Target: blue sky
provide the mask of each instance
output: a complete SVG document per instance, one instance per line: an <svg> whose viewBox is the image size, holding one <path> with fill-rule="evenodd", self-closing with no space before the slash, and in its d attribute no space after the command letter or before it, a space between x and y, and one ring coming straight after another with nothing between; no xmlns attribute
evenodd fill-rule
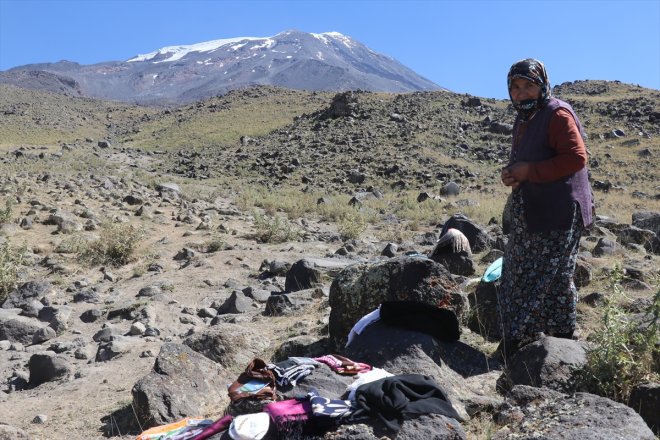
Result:
<svg viewBox="0 0 660 440"><path fill-rule="evenodd" d="M521 58L534 57L545 62L552 83L589 79L617 80L660 90L660 0L552 0L520 0L516 1L488 0L329 1L316 0L299 1L139 0L0 0L0 70L31 63L67 60L86 64L125 59L166 46L197 43L217 39L243 36L266 37L290 29L316 33L337 31L356 39L376 51L393 57L423 76L452 91L484 97L507 98L505 75L511 64Z"/></svg>

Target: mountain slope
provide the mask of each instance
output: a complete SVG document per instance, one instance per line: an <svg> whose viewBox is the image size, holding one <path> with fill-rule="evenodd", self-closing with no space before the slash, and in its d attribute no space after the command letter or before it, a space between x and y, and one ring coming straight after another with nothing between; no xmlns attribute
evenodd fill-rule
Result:
<svg viewBox="0 0 660 440"><path fill-rule="evenodd" d="M359 90L395 92L442 90L438 85L420 76L394 59L375 52L354 39L335 32L319 34L287 31L267 38L243 37L211 41L192 45L165 47L150 53L136 56L124 62L107 62L84 66L67 61L21 66L0 73L0 82L26 88L68 93L83 96L145 104L156 103L186 103L253 85L271 85L302 90L321 90L330 91Z"/></svg>

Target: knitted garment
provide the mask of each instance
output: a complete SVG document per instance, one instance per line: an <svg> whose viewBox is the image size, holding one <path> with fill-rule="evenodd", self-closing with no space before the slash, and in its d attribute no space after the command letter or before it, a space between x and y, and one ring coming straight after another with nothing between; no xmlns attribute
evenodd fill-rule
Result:
<svg viewBox="0 0 660 440"><path fill-rule="evenodd" d="M460 327L455 313L451 310L437 307L433 305L416 301L386 301L381 304L380 313L382 322L388 325L400 327L429 334L440 340L452 342L460 339Z"/></svg>
<svg viewBox="0 0 660 440"><path fill-rule="evenodd" d="M356 393L356 402L358 409L349 417L355 420L360 420L365 413L378 418L392 431L398 432L404 420L411 420L425 414L439 414L459 420L462 419L448 400L444 391L428 376L415 374L388 377L360 386Z"/></svg>
<svg viewBox="0 0 660 440"><path fill-rule="evenodd" d="M449 228L440 238L436 246L436 250L446 247L449 247L453 253L456 253L465 251L468 255L472 254L470 246L469 241L465 235L459 230L454 228Z"/></svg>
<svg viewBox="0 0 660 440"><path fill-rule="evenodd" d="M296 386L298 381L311 374L314 370L315 366L307 364L307 365L294 365L287 368L282 368L275 364L268 364L268 369L272 370L275 376L276 384L280 387Z"/></svg>

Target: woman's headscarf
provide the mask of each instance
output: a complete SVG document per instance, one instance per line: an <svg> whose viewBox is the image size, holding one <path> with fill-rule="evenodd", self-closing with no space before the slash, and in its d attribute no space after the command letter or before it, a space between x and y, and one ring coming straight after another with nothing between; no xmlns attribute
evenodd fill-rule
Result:
<svg viewBox="0 0 660 440"><path fill-rule="evenodd" d="M512 65L507 76L507 85L509 92L510 99L511 97L510 93L511 85L514 79L521 78L528 80L540 86L541 91L539 99L532 99L515 102L512 98L511 101L524 120L528 119L536 110L546 105L551 97L551 89L549 80L544 66L542 62L535 59L529 58L517 62Z"/></svg>

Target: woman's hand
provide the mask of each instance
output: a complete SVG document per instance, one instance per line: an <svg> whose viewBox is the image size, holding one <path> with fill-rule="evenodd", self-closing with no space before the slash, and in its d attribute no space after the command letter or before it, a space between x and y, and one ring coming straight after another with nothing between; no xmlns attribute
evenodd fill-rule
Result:
<svg viewBox="0 0 660 440"><path fill-rule="evenodd" d="M517 162L504 168L501 172L501 179L504 185L511 186L514 190L518 188L522 182L526 181L528 178L530 170L530 164L527 162Z"/></svg>
<svg viewBox="0 0 660 440"><path fill-rule="evenodd" d="M506 186L511 186L513 190L514 189L515 189L519 186L519 182L517 182L508 169L509 168L505 168L501 170L501 179L502 183Z"/></svg>
<svg viewBox="0 0 660 440"><path fill-rule="evenodd" d="M530 163L528 162L516 162L504 169L508 171L508 175L520 183L524 182L524 181L528 180L531 168Z"/></svg>

